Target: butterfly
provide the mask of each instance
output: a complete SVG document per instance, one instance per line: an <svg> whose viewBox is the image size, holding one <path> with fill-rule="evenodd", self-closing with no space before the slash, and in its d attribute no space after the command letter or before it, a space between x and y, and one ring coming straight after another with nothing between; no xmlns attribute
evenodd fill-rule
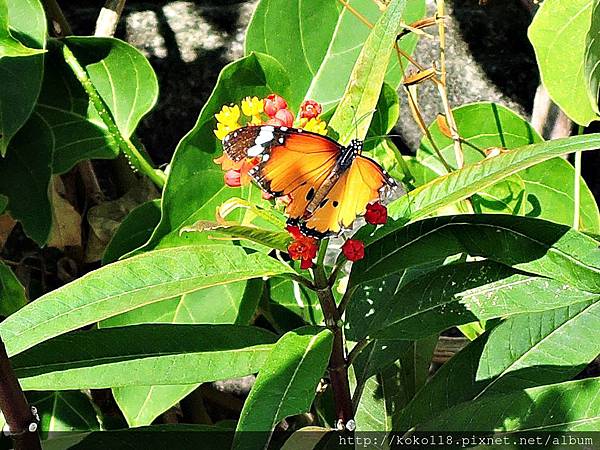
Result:
<svg viewBox="0 0 600 450"><path fill-rule="evenodd" d="M248 173L263 190L276 197L288 195L291 200L284 209L290 225L298 225L303 234L318 238L339 234L343 230L349 228L357 217L365 213L367 204L378 201L389 189L397 187L397 183L374 161L362 155L363 141L354 139L345 147L329 137L299 129L282 126L263 125L259 126L246 126L233 131L224 137L222 142L225 153L237 163L244 158L255 158L259 162Z"/></svg>

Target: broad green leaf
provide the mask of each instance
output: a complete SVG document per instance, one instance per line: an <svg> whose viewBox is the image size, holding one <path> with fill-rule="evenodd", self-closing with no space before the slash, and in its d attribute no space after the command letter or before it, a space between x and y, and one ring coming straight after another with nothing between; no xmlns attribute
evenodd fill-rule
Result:
<svg viewBox="0 0 600 450"><path fill-rule="evenodd" d="M465 215L437 217L414 223L390 233L385 233L386 226L382 227L381 234L376 234L378 239L365 247L365 258L353 264L351 279L353 285L401 271L405 268L420 265L464 252L471 256L484 257L519 270L550 278L588 292L600 293L600 254L597 241L566 226L538 219L505 215L493 214L489 215Z"/></svg>
<svg viewBox="0 0 600 450"><path fill-rule="evenodd" d="M600 2L597 0L593 0L592 10L589 30L587 30L584 69L586 85L592 109L599 114L598 105L600 90Z"/></svg>
<svg viewBox="0 0 600 450"><path fill-rule="evenodd" d="M537 12L528 31L529 38L534 48L543 83L553 101L575 122L581 125L587 125L592 121L597 120L597 103L591 103L586 82L585 58L586 52L586 37L590 28L592 14L593 0L548 0L543 3Z"/></svg>
<svg viewBox="0 0 600 450"><path fill-rule="evenodd" d="M118 260L122 256L144 244L149 238L160 219L160 200L156 199L147 202L133 209L125 218L109 242L104 252L102 263L105 265Z"/></svg>
<svg viewBox="0 0 600 450"><path fill-rule="evenodd" d="M261 253L248 254L240 247L215 246L194 246L153 251L103 267L43 296L11 316L0 324L0 333L10 355L16 354L50 338L142 306L178 296L204 288L259 277L275 275L292 271L288 266Z"/></svg>
<svg viewBox="0 0 600 450"><path fill-rule="evenodd" d="M500 394L465 403L452 408L433 419L417 427L417 431L434 431L438 430L449 431L482 432L499 431L506 433L532 431L536 432L583 431L597 431L600 424L600 378L585 379L531 388L504 394Z"/></svg>
<svg viewBox="0 0 600 450"><path fill-rule="evenodd" d="M114 158L119 152L118 146L95 111L90 105L87 95L69 67L65 63L60 49L53 45L45 58L44 80L36 108L36 112L46 121L51 130L53 139L55 144L53 166L53 173L63 173L69 170L79 161L92 158Z"/></svg>
<svg viewBox="0 0 600 450"><path fill-rule="evenodd" d="M160 415L175 405L182 399L199 387L198 383L184 385L165 385L135 386L113 387L112 392L115 400L130 427L136 427L149 425Z"/></svg>
<svg viewBox="0 0 600 450"><path fill-rule="evenodd" d="M18 279L10 268L10 267L0 260L0 316L7 317L21 308L26 305L28 301L25 290Z"/></svg>
<svg viewBox="0 0 600 450"><path fill-rule="evenodd" d="M275 249L286 252L289 245L292 241L291 235L286 231L275 231L253 226L223 224L213 221L201 220L188 227L183 227L180 234L191 233L204 233L210 238L217 240L229 240L227 239L246 241L246 240L254 242L266 247L268 251Z"/></svg>
<svg viewBox="0 0 600 450"><path fill-rule="evenodd" d="M286 417L308 411L314 399L317 385L325 371L332 347L333 335L329 330L321 330L309 327L286 333L274 346L267 360L261 369L241 412L232 449L253 449L266 447L271 437L271 433L277 423ZM260 431L263 433L246 433L249 431Z"/></svg>
<svg viewBox="0 0 600 450"><path fill-rule="evenodd" d="M483 212L498 212L515 213L544 219L572 226L574 210L574 168L562 158L555 158L523 170L471 197L475 207ZM454 114L459 132L464 141L463 150L466 164L474 164L485 159L485 150L492 148L514 149L528 144L538 143L543 140L524 119L503 106L486 102L465 105L455 109ZM600 215L593 195L581 177L580 230L596 234L600 233ZM453 141L441 132L438 123L434 122L429 128L432 139L450 166L455 166ZM437 156L429 139L424 138L417 153L417 159L440 175L445 175L446 171Z"/></svg>
<svg viewBox="0 0 600 450"><path fill-rule="evenodd" d="M154 71L146 58L134 47L118 39L105 37L68 37L65 41L87 72L91 81L109 109L121 134L127 138L131 137L142 117L154 107L158 97L158 82Z"/></svg>
<svg viewBox="0 0 600 450"><path fill-rule="evenodd" d="M403 430L428 420L460 403L469 402L498 393L569 380L583 369L600 351L600 343L588 337L600 323L600 301L579 303L568 307L537 313L519 315L509 318L470 344L439 369L424 389L420 391L403 413L395 429ZM448 396L448 386L453 386Z"/></svg>
<svg viewBox="0 0 600 450"><path fill-rule="evenodd" d="M409 220L415 220L434 213L438 209L469 197L514 174L537 164L556 157L577 151L594 150L600 147L600 134L591 134L560 139L524 146L485 160L475 164L469 165L458 171L439 177L420 187L388 205L388 209L391 217L403 219L396 226Z"/></svg>
<svg viewBox="0 0 600 450"><path fill-rule="evenodd" d="M192 325L149 324L76 332L54 338L11 358L12 364L24 390L108 388L116 386L165 385L199 383L243 376L257 372L266 362L275 339L274 334L260 328L231 325Z"/></svg>
<svg viewBox="0 0 600 450"><path fill-rule="evenodd" d="M10 29L7 0L0 0L0 58L5 57L14 57L29 56L45 52L43 49L31 48L24 45L17 39L13 36Z"/></svg>
<svg viewBox="0 0 600 450"><path fill-rule="evenodd" d="M374 110L381 92L385 76L383 68L387 66L391 58L406 4L406 0L392 0L371 31L366 39L350 75L345 91L335 112L329 123L329 127L339 136L338 140L343 144L347 144L355 135L359 139L364 139L367 133ZM363 118L360 122L356 123L356 117Z"/></svg>
<svg viewBox="0 0 600 450"><path fill-rule="evenodd" d="M4 156L7 151L8 144L20 128L25 124L32 112L40 90L43 74L44 54L13 58L5 57L0 59L0 114L0 155ZM39 0L3 0L4 5L8 7L7 21L11 29L12 34L23 44L29 48L38 49L44 49L46 44L46 19L43 8ZM5 15L1 11L0 16Z"/></svg>
<svg viewBox="0 0 600 450"><path fill-rule="evenodd" d="M0 193L6 196L9 201L7 208L13 218L21 223L26 234L41 246L47 241L52 226L52 213L48 190L50 181L53 147L53 143L51 131L48 125L39 114L34 113L28 122L19 130L10 143L7 156L0 161ZM21 61L29 58L16 58Z"/></svg>
<svg viewBox="0 0 600 450"><path fill-rule="evenodd" d="M247 282L239 282L216 286L197 291L175 298L148 305L108 319L99 324L103 327L108 327L147 323L204 324L231 324L235 323L245 325L249 323L256 309L261 292L262 280L251 280ZM184 397L198 387L198 383L193 385L133 386L113 388L113 395L130 426L148 425L159 415L178 402Z"/></svg>
<svg viewBox="0 0 600 450"><path fill-rule="evenodd" d="M341 98L355 62L370 32L370 28L348 9L339 3L326 0L262 0L256 9L246 35L246 54L256 51L268 54L277 59L294 78L292 89L288 98L294 111L302 99L312 99L322 104L326 111L332 109ZM348 4L372 24L376 23L382 12L375 2L368 0L350 0ZM407 24L424 17L426 3L422 0L411 0L407 5L403 18ZM402 77L402 73L407 66L405 58L401 68L395 56L387 69L386 80L393 88L397 87ZM412 53L418 40L414 34L401 39L400 46L406 53ZM380 62L379 69L385 64Z"/></svg>
<svg viewBox="0 0 600 450"><path fill-rule="evenodd" d="M142 448L148 450L161 450L174 448L180 450L205 450L226 449L230 448L233 436L229 430L216 426L177 423L179 424L163 424L137 428L106 431L97 431L89 433L71 433L57 436L43 442L43 450L99 450L132 448Z"/></svg>
<svg viewBox="0 0 600 450"><path fill-rule="evenodd" d="M289 78L282 66L269 56L258 54L252 54L226 66L222 71L214 90L201 112L195 126L180 142L173 157L168 179L163 192L161 221L146 245L142 248L146 250L160 246L184 245L193 241L207 243L207 236L179 237L179 231L182 227L191 225L199 220L215 220L215 211L224 202L232 197L238 197L258 203L261 197L260 190L252 185L239 188L231 188L224 185L223 171L213 160L221 155L222 148L213 131L216 127L215 113L219 112L222 106L232 103L239 103L244 97L256 95L261 98L275 91L285 97L289 91ZM228 216L228 220L240 222L247 211L240 210Z"/></svg>
<svg viewBox="0 0 600 450"><path fill-rule="evenodd" d="M48 439L48 433L99 430L100 426L96 413L88 397L82 393L77 391L46 391L42 392L28 392L27 397L30 404L35 406L40 417L40 428L43 439Z"/></svg>
<svg viewBox="0 0 600 450"><path fill-rule="evenodd" d="M554 309L576 303L599 299L599 295L581 291L563 283L545 278L520 274L508 267L491 261L481 261L449 265L431 272L404 285L392 296L376 305L368 332L369 336L385 339L414 339L441 332L451 327L477 321L526 313Z"/></svg>

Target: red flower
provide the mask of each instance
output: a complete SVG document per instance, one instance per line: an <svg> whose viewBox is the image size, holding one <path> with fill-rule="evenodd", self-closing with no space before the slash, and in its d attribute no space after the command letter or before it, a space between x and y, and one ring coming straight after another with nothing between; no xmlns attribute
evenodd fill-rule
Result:
<svg viewBox="0 0 600 450"><path fill-rule="evenodd" d="M360 260L364 258L364 243L359 240L349 239L343 244L342 249L343 253L348 260L352 261L356 261Z"/></svg>
<svg viewBox="0 0 600 450"><path fill-rule="evenodd" d="M313 266L312 260L316 257L318 249L317 241L313 238L302 235L298 227L292 226L288 226L287 228L294 238L294 240L288 247L288 253L293 260L301 260L301 269L307 269Z"/></svg>
<svg viewBox="0 0 600 450"><path fill-rule="evenodd" d="M301 104L300 109L300 117L308 119L315 118L321 114L322 108L320 104L313 100L306 100Z"/></svg>
<svg viewBox="0 0 600 450"><path fill-rule="evenodd" d="M385 224L387 221L387 208L380 203L376 203L372 204L368 204L366 208L366 212L364 216L367 223L375 225L381 224Z"/></svg>
<svg viewBox="0 0 600 450"><path fill-rule="evenodd" d="M294 118L293 114L287 109L281 109L276 112L276 113L274 118L279 120L282 122L282 126L291 127L293 126Z"/></svg>
<svg viewBox="0 0 600 450"><path fill-rule="evenodd" d="M280 96L275 94L271 94L264 99L264 111L269 117L273 118L279 110L287 108L287 102Z"/></svg>

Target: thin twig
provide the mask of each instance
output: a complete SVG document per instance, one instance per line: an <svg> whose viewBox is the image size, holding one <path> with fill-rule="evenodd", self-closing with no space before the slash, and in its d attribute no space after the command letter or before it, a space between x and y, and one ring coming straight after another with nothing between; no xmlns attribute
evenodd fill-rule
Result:
<svg viewBox="0 0 600 450"><path fill-rule="evenodd" d="M440 74L438 82L436 83L444 108L448 125L450 130L454 144L455 157L458 170L464 166L464 158L460 139L453 113L448 100L446 78L446 58L445 49L446 45L445 30L445 5L444 0L437 0L437 9L439 37L440 57Z"/></svg>
<svg viewBox="0 0 600 450"><path fill-rule="evenodd" d="M122 12L126 2L126 0L107 0L104 6L99 13L96 23L94 36L104 36L106 37L113 36L115 32Z"/></svg>
<svg viewBox="0 0 600 450"><path fill-rule="evenodd" d="M368 346L371 341L367 339L364 339L357 342L350 352L347 359L349 365L353 364L356 358L360 353L363 350Z"/></svg>
<svg viewBox="0 0 600 450"><path fill-rule="evenodd" d="M56 37L64 37L72 34L72 30L61 9L56 0L42 0L43 6L50 23L53 32Z"/></svg>

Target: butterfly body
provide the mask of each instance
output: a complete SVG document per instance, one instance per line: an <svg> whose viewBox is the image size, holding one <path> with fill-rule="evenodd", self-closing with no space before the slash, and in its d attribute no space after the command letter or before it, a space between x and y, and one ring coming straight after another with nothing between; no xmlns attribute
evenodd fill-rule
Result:
<svg viewBox="0 0 600 450"><path fill-rule="evenodd" d="M243 127L232 132L223 138L223 147L226 154L236 162L244 158L256 158L258 164L248 173L261 188L276 197L288 195L291 200L286 209L290 224L299 225L304 234L319 237L337 234L345 228L349 228L357 216L364 214L367 204L379 200L384 191L397 185L376 162L362 155L362 140L353 140L346 147L327 137L300 129L268 125Z"/></svg>

